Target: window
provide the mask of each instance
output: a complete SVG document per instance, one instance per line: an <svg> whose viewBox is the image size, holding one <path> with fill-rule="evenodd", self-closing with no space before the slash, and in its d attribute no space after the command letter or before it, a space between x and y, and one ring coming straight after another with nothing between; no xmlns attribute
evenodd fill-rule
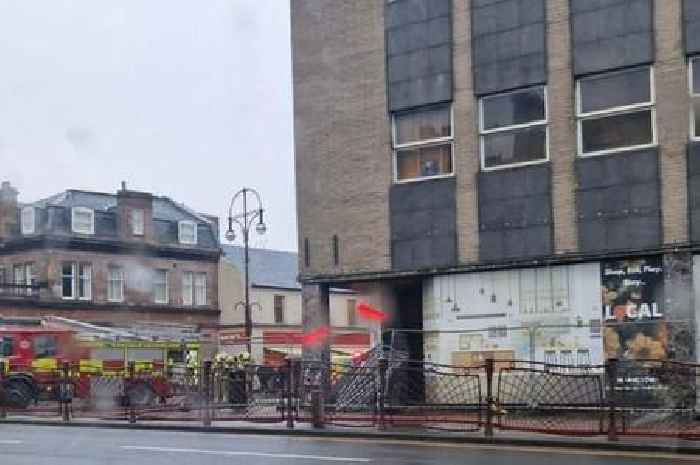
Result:
<svg viewBox="0 0 700 465"><path fill-rule="evenodd" d="M193 303L193 272L184 272L183 274L182 291L183 295L182 296L183 305L187 306L191 306Z"/></svg>
<svg viewBox="0 0 700 465"><path fill-rule="evenodd" d="M88 208L78 207L74 207L72 210L72 231L81 234L87 234L91 235L94 234L94 211Z"/></svg>
<svg viewBox="0 0 700 465"><path fill-rule="evenodd" d="M197 227L195 223L190 221L180 221L178 224L178 239L181 244L197 244Z"/></svg>
<svg viewBox="0 0 700 465"><path fill-rule="evenodd" d="M13 283L17 285L23 285L26 283L24 282L25 278L24 265L14 265L13 270Z"/></svg>
<svg viewBox="0 0 700 465"><path fill-rule="evenodd" d="M691 105L690 132L691 139L696 140L700 140L700 57L695 57L690 60L689 72L690 74L689 83L690 81Z"/></svg>
<svg viewBox="0 0 700 465"><path fill-rule="evenodd" d="M154 299L155 303L163 304L167 304L169 300L168 295L168 270L158 269L160 270L155 270L153 286Z"/></svg>
<svg viewBox="0 0 700 465"><path fill-rule="evenodd" d="M581 366L590 365L591 363L590 351L587 349L581 349L577 350L577 365Z"/></svg>
<svg viewBox="0 0 700 465"><path fill-rule="evenodd" d="M122 269L118 267L110 267L108 271L108 300L112 302L122 302L124 299L124 273Z"/></svg>
<svg viewBox="0 0 700 465"><path fill-rule="evenodd" d="M78 298L82 300L90 300L92 297L92 268L90 264L78 264L79 275L78 288Z"/></svg>
<svg viewBox="0 0 700 465"><path fill-rule="evenodd" d="M482 169L487 170L540 162L548 160L548 136L546 91L544 86L531 88L485 97L480 100L480 136Z"/></svg>
<svg viewBox="0 0 700 465"><path fill-rule="evenodd" d="M337 235L333 235L332 240L332 251L334 267L339 265L339 239Z"/></svg>
<svg viewBox="0 0 700 465"><path fill-rule="evenodd" d="M131 209L130 212L130 219L131 231L132 235L139 236L143 236L145 227L144 225L145 219L145 215L144 210L140 209Z"/></svg>
<svg viewBox="0 0 700 465"><path fill-rule="evenodd" d="M544 363L549 364L557 364L557 356L556 351L550 350L546 350L544 353Z"/></svg>
<svg viewBox="0 0 700 465"><path fill-rule="evenodd" d="M73 262L64 262L62 265L62 297L65 299L71 299L90 300L92 297L92 268L90 264L85 264Z"/></svg>
<svg viewBox="0 0 700 465"><path fill-rule="evenodd" d="M195 273L194 278L194 304L198 306L207 305L207 277L206 273Z"/></svg>
<svg viewBox="0 0 700 465"><path fill-rule="evenodd" d="M57 344L56 337L51 335L39 335L34 337L33 342L33 349L35 358L42 358L53 357L57 355Z"/></svg>
<svg viewBox="0 0 700 465"><path fill-rule="evenodd" d="M651 66L587 77L577 81L578 151L580 155L593 155L653 146L656 142L654 98L653 71Z"/></svg>
<svg viewBox="0 0 700 465"><path fill-rule="evenodd" d="M507 337L508 333L507 328L505 327L493 327L488 329L488 334L490 338L503 338Z"/></svg>
<svg viewBox="0 0 700 465"><path fill-rule="evenodd" d="M182 289L183 295L183 305L188 306L194 305L198 306L207 305L207 275L203 272L193 273L195 272L183 272L183 279Z"/></svg>
<svg viewBox="0 0 700 465"><path fill-rule="evenodd" d="M18 286L15 290L17 295L21 294L32 295L32 289L29 287L34 283L33 268L33 263L25 263L23 264L14 265L13 270L13 283Z"/></svg>
<svg viewBox="0 0 700 465"><path fill-rule="evenodd" d="M74 263L62 263L62 297L65 299L73 299L75 296L75 268Z"/></svg>
<svg viewBox="0 0 700 465"><path fill-rule="evenodd" d="M562 365L574 365L575 361L574 360L573 352L570 350L564 350L560 351L560 362L558 362Z"/></svg>
<svg viewBox="0 0 700 465"><path fill-rule="evenodd" d="M274 323L279 324L284 323L285 297L280 295L274 295Z"/></svg>
<svg viewBox="0 0 700 465"><path fill-rule="evenodd" d="M304 264L306 268L310 267L310 242L308 238L304 238Z"/></svg>
<svg viewBox="0 0 700 465"><path fill-rule="evenodd" d="M451 175L453 171L452 147L453 143L452 124L452 114L450 106L442 106L432 108L399 113L395 114L393 118L393 142L395 157L395 180L399 182L412 180Z"/></svg>
<svg viewBox="0 0 700 465"><path fill-rule="evenodd" d="M590 335L592 337L600 337L601 335L601 320L599 319L592 319L589 321Z"/></svg>
<svg viewBox="0 0 700 465"><path fill-rule="evenodd" d="M347 299L347 318L348 326L354 326L357 324L356 303L356 299Z"/></svg>
<svg viewBox="0 0 700 465"><path fill-rule="evenodd" d="M24 207L21 211L21 231L23 235L35 234L35 211L34 207Z"/></svg>
<svg viewBox="0 0 700 465"><path fill-rule="evenodd" d="M11 336L0 336L0 357L8 357L14 355L14 338Z"/></svg>

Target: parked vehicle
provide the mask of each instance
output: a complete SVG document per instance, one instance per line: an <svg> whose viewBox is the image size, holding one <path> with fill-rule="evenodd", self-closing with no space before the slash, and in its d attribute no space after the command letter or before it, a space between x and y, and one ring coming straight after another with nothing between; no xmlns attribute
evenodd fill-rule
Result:
<svg viewBox="0 0 700 465"><path fill-rule="evenodd" d="M176 391L173 381L178 373L187 371L187 363L196 363L199 344L161 341L122 340L118 341L93 340L81 340L76 331L44 325L0 325L0 361L3 365L2 381L5 403L15 408L26 408L42 399L56 400L62 383L70 379L73 396L79 399L104 396L98 389L106 384L97 381L109 380L112 388L107 394L116 402L128 401L133 405L149 405L172 396ZM129 369L132 361L133 369Z"/></svg>

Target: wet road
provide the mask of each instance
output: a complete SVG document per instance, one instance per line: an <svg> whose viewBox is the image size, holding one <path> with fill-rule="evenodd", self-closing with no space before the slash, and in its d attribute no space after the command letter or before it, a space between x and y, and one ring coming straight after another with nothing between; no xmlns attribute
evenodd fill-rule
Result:
<svg viewBox="0 0 700 465"><path fill-rule="evenodd" d="M529 448L508 448L501 446L457 445L340 439L293 438L282 436L247 436L239 435L108 429L42 427L0 424L0 463L7 465L78 465L108 464L151 465L243 464L247 465L342 464L435 465L562 465L656 465L699 463L700 458L637 453L626 454L598 451Z"/></svg>

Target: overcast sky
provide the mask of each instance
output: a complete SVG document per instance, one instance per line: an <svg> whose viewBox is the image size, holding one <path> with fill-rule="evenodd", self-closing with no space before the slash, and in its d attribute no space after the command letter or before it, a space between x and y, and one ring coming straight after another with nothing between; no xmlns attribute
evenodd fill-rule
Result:
<svg viewBox="0 0 700 465"><path fill-rule="evenodd" d="M200 211L225 217L231 195L242 186L256 187L263 196L269 228L264 240L256 239L255 246L296 250L289 15L288 0L0 0L0 180L9 180L20 190L20 201L33 201L68 188L115 192L124 179L130 188L167 195Z"/></svg>

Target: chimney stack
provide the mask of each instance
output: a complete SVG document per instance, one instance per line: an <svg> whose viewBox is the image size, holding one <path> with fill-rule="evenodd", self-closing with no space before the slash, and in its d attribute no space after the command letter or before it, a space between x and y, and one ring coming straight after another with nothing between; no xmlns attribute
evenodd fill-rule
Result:
<svg viewBox="0 0 700 465"><path fill-rule="evenodd" d="M121 181L121 188L117 193L117 208L119 236L125 241L146 242L153 242L155 239L155 233L153 221L153 195L150 193L131 190L127 190L127 182ZM138 228L134 228L134 222L141 223Z"/></svg>
<svg viewBox="0 0 700 465"><path fill-rule="evenodd" d="M0 186L0 240L9 238L17 233L18 225L18 191L13 187L9 181L3 181Z"/></svg>

